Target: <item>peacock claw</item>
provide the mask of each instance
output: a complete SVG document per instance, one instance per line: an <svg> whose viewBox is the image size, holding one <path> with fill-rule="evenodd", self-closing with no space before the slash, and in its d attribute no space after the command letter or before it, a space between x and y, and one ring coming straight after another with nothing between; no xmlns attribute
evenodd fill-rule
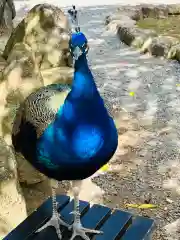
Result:
<svg viewBox="0 0 180 240"><path fill-rule="evenodd" d="M70 239L71 240L73 240L76 236L80 236L82 239L86 240L90 240L90 239L86 234L86 233L99 234L103 234L103 232L101 231L92 229L84 228L81 224L73 223L72 227L73 231L72 235Z"/></svg>
<svg viewBox="0 0 180 240"><path fill-rule="evenodd" d="M54 227L58 236L59 240L62 240L62 236L60 228L60 225L62 225L68 228L71 226L65 222L60 218L59 214L55 215L57 214L53 214L50 220L37 230L36 233L38 233L45 229L46 228L50 226Z"/></svg>

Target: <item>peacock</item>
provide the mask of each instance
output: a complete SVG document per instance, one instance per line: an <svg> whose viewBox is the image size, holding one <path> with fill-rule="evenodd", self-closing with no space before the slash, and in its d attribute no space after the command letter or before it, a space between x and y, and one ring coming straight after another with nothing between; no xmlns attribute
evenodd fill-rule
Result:
<svg viewBox="0 0 180 240"><path fill-rule="evenodd" d="M88 65L87 55L89 50L87 38L83 32L78 31L71 33L69 44L70 51L74 60L74 73L72 85L58 83L43 87L29 95L20 106L16 114L13 125L12 136L12 141L15 151L21 153L27 161L29 161L34 167L47 176L52 179L52 217L47 223L36 231L37 233L49 226L53 226L56 230L59 239L63 239L59 225L63 225L72 230L71 240L80 235L85 240L90 240L86 233L102 234L102 232L97 230L84 228L81 223L79 208L79 194L81 187L82 180L91 176L111 159L117 149L118 141L118 133L114 121L109 112L98 90L91 71ZM63 220L57 210L54 180L59 182L63 180L67 180L71 181L74 198L74 221L71 226Z"/></svg>

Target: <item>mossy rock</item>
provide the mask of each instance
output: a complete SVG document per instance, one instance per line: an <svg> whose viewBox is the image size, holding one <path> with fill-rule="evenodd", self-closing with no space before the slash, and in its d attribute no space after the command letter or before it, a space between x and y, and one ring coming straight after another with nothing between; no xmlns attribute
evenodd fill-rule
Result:
<svg viewBox="0 0 180 240"><path fill-rule="evenodd" d="M0 137L0 238L2 239L11 231L24 220L27 216L25 201L22 195L22 192L19 184L17 172L17 167L15 155L12 147L8 146L4 140L4 139ZM10 210L11 214L8 214Z"/></svg>
<svg viewBox="0 0 180 240"><path fill-rule="evenodd" d="M149 44L147 44L145 43L143 47L142 46L144 52L148 52L152 54L151 55L159 57L168 57L168 54L171 48L179 42L178 39L168 36L160 36L153 38L150 42L149 40Z"/></svg>
<svg viewBox="0 0 180 240"><path fill-rule="evenodd" d="M19 43L23 43L28 45L31 49L34 52L42 55L41 63L40 61L39 64L48 68L53 67L68 66L69 62L72 62L70 54L68 54L69 50L69 43L70 31L67 18L61 9L57 7L47 4L40 4L35 6L29 11L27 15L18 25L13 31L6 45L3 55L4 58L7 59L15 44Z"/></svg>
<svg viewBox="0 0 180 240"><path fill-rule="evenodd" d="M180 27L179 29L180 16L171 16L165 19L160 19L148 18L141 20L137 21L136 26L142 29L150 29L156 31L157 34L160 35L166 35L177 38L180 40Z"/></svg>
<svg viewBox="0 0 180 240"><path fill-rule="evenodd" d="M168 59L172 59L176 60L180 62L180 44L175 44L177 45L172 46L169 51L167 57Z"/></svg>
<svg viewBox="0 0 180 240"><path fill-rule="evenodd" d="M128 10L128 7L120 7L116 13L106 18L106 23L112 28L116 28L120 40L129 46L133 46L137 48L140 48L140 52L144 53L148 52L155 56L159 56L172 59L177 59L179 62L180 56L179 58L180 30L179 26L180 18L180 4L162 5L157 5L157 6L146 4L137 6L132 9ZM135 23L130 21L136 20ZM128 21L125 20L128 19Z"/></svg>
<svg viewBox="0 0 180 240"><path fill-rule="evenodd" d="M140 12L141 10L142 18L156 18L156 19L160 18L164 18L168 17L168 12L169 14L168 7L169 6L160 5L156 6L152 5L144 5L143 7L142 5Z"/></svg>

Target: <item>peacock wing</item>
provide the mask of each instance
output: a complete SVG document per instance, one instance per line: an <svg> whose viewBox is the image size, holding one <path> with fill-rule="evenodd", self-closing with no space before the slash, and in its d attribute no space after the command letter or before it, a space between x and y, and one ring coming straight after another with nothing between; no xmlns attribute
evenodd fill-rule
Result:
<svg viewBox="0 0 180 240"><path fill-rule="evenodd" d="M37 91L29 95L26 99L20 106L17 112L14 122L12 131L12 135L15 136L20 132L23 126L24 125L28 123L33 127L36 131L37 138L39 138L47 127L52 121L54 121L56 114L59 108L63 105L64 101L68 94L71 89L71 85L57 84L52 84L54 85L50 85L43 87Z"/></svg>

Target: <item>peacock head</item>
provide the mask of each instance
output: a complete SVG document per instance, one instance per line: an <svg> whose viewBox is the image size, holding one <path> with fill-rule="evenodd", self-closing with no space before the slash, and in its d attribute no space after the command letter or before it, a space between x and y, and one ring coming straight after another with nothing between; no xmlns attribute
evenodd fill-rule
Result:
<svg viewBox="0 0 180 240"><path fill-rule="evenodd" d="M76 60L78 60L80 56L85 55L87 55L89 48L86 36L81 32L79 31L80 32L75 32L71 34L71 38L69 43L70 49L70 53L71 51L72 57Z"/></svg>

